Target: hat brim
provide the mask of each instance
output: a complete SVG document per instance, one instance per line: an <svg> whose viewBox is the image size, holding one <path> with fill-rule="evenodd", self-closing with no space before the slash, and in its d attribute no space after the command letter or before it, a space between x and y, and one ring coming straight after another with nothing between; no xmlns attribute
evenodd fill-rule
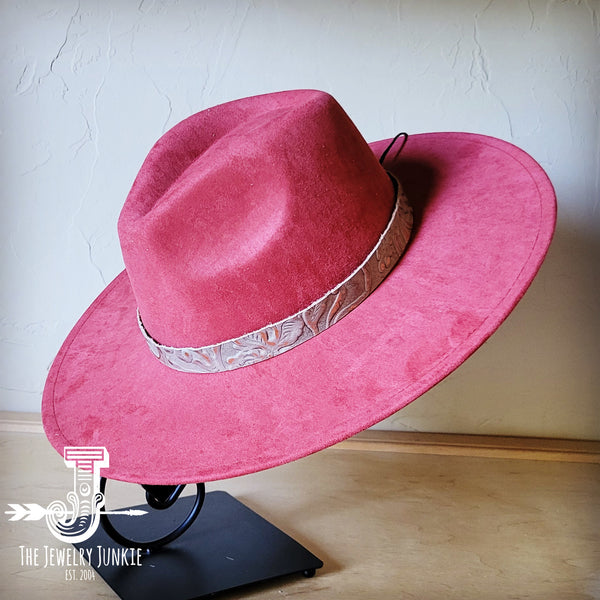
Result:
<svg viewBox="0 0 600 600"><path fill-rule="evenodd" d="M136 322L136 304L126 272L122 272L91 305L68 336L52 365L43 395L42 412L45 430L52 445L62 454L64 446L106 446L111 464L102 474L113 479L146 484L179 484L230 478L283 464L332 445L386 418L421 395L453 371L489 337L519 301L542 263L554 230L556 211L554 191L545 173L531 157L511 144L485 136L461 133L431 133L411 136L400 156L389 155L384 166L399 178L416 215L412 239L397 267L368 299L333 327L287 353L236 371L211 374L192 374L175 371L159 363L147 347ZM386 140L370 144L377 156L388 145Z"/></svg>

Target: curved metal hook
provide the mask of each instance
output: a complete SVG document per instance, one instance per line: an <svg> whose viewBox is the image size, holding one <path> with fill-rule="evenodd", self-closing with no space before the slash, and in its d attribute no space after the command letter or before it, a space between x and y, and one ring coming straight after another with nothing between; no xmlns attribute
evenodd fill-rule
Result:
<svg viewBox="0 0 600 600"><path fill-rule="evenodd" d="M391 141L387 147L381 155L379 159L379 163L383 165L383 163L387 155L398 139L400 137L404 138L403 139L400 147L396 154L397 155L401 153L405 145L409 135L405 132L401 132L396 135Z"/></svg>
<svg viewBox="0 0 600 600"><path fill-rule="evenodd" d="M204 483L196 483L197 490L194 503L188 515L178 527L168 534L155 540L147 541L137 541L129 539L116 530L108 517L107 513L102 513L100 521L102 526L107 534L116 542L126 547L131 547L140 548L147 552L157 549L171 542L182 534L189 528L200 512L204 502L205 494L205 487ZM148 489L146 495L150 507L163 509L172 505L182 491L184 486L175 486L177 491L168 495L168 501L164 502L162 506L158 506L152 496L150 498ZM100 483L100 490L103 495L105 492L107 479L102 477Z"/></svg>

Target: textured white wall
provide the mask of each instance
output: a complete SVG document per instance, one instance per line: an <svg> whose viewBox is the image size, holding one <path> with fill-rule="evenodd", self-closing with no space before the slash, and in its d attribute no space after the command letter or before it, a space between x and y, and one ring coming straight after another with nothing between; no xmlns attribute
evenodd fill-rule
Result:
<svg viewBox="0 0 600 600"><path fill-rule="evenodd" d="M382 425L399 429L600 438L599 261L600 134L598 112L600 93L599 1L485 0L287 0L54 0L0 1L1 184L0 189L0 409L38 411L45 375L56 351L81 312L123 266L115 227L119 210L144 156L162 132L193 112L238 97L289 88L310 87L330 91L346 109L369 141L390 136L398 131L468 130L497 136L522 146L544 166L556 187L559 203L559 225L547 262L519 307L489 342L442 384Z"/></svg>

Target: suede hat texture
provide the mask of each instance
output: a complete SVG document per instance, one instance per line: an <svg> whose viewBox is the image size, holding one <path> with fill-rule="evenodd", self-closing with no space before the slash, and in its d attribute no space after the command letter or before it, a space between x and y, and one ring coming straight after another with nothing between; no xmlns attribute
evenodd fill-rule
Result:
<svg viewBox="0 0 600 600"><path fill-rule="evenodd" d="M410 135L401 153L392 148L380 166L379 159L391 140L367 144L339 104L324 91L298 90L245 98L202 111L175 126L155 144L141 168L119 218L119 234L126 269L100 294L71 331L52 365L43 394L42 415L47 437L61 455L65 446L105 446L110 454L109 478L144 484L175 484L217 480L277 466L332 445L384 419L424 393L455 369L493 333L521 298L543 261L556 223L555 193L544 171L528 154L506 142L475 133L433 133ZM366 293L361 278L356 302L315 332L303 309L333 315L354 283L337 288L371 258L383 275ZM250 339L255 363L240 362L232 371L223 359L207 361L227 341L239 348ZM283 344L289 317L309 332L309 340L296 346ZM397 253L389 260L382 250L385 234L395 218L401 219L393 245ZM209 372L186 372L189 349L196 349L197 364L206 358ZM166 354L179 351L179 367L159 361L162 345ZM404 193L413 210L406 209Z"/></svg>

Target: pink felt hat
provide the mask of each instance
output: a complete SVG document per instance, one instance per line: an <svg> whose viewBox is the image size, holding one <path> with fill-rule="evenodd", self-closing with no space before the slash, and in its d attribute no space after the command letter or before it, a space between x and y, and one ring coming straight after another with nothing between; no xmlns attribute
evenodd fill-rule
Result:
<svg viewBox="0 0 600 600"><path fill-rule="evenodd" d="M145 484L177 484L221 479L269 468L320 450L379 422L418 397L455 369L493 333L522 296L542 263L554 230L556 211L554 191L544 172L532 158L511 144L486 136L461 133L435 133L410 136L401 152L394 145L380 165L389 140L367 144L337 102L323 91L299 90L246 98L202 111L169 130L149 152L119 218L119 234L126 268L97 298L72 330L53 363L43 395L42 414L48 439L61 454L65 446L106 446L111 466L102 473L110 478Z"/></svg>

